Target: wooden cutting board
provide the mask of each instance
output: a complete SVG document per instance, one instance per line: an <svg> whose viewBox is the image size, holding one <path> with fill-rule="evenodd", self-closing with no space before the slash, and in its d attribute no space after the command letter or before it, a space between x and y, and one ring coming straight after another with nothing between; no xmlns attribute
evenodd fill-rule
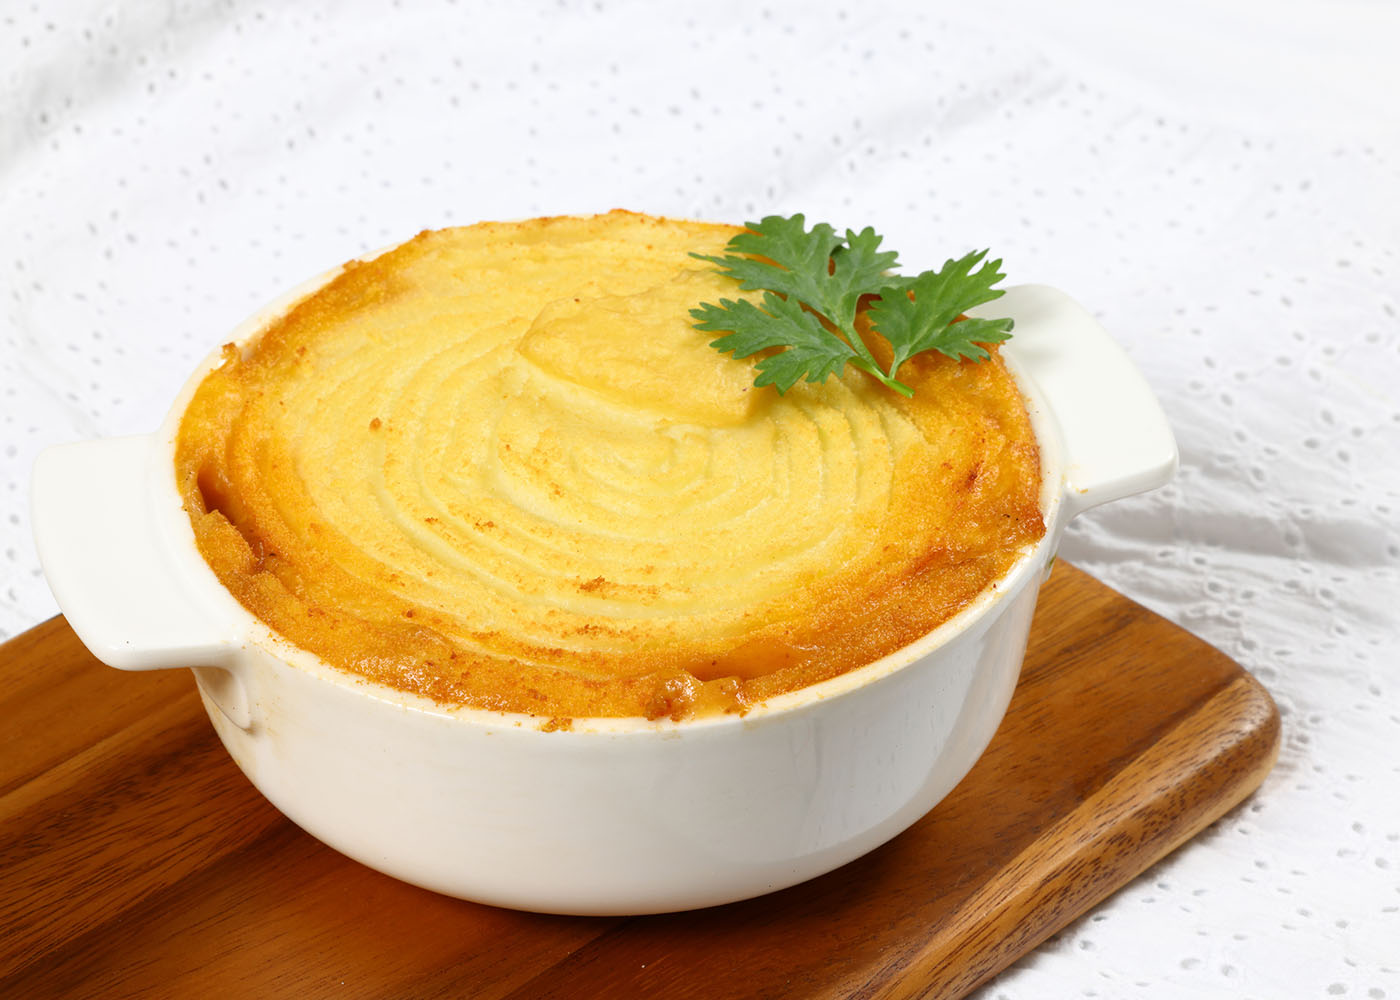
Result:
<svg viewBox="0 0 1400 1000"><path fill-rule="evenodd" d="M303 833L262 799L223 752L200 705L188 671L123 674L93 660L59 617L0 647L0 997L629 997L957 997L983 982L1232 808L1259 784L1277 756L1280 720L1268 693L1226 656L1069 566L1059 566L1042 594L1024 672L1009 713L987 753L964 782L928 816L883 848L822 878L761 899L690 913L642 918L571 918L510 912L451 899L400 883L346 859Z"/></svg>

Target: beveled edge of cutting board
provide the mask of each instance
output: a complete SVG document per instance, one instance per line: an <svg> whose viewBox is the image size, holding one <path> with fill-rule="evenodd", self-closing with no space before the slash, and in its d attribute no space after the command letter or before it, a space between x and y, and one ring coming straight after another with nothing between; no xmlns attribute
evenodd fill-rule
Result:
<svg viewBox="0 0 1400 1000"><path fill-rule="evenodd" d="M976 928L952 927L938 936L915 962L905 983L925 978L920 988L882 992L881 997L960 997L988 981L1235 809L1257 790L1277 761L1281 743L1281 718L1274 699L1257 679L1241 668L1239 676L1118 773L1074 811L1058 820L963 909L988 908L1002 918ZM1172 751L1186 746L1210 748L1195 759L1201 767L1191 772L1175 766ZM1088 868L1076 864L1083 846L1086 835L1102 848L1095 865ZM1150 784L1160 795L1150 803L1136 803L1132 790ZM956 969L953 952L975 953L977 957ZM1199 780L1203 770L1212 780Z"/></svg>

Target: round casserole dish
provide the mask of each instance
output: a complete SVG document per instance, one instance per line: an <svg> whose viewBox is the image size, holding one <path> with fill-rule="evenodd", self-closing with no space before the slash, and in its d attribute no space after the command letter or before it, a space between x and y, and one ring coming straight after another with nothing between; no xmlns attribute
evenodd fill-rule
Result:
<svg viewBox="0 0 1400 1000"><path fill-rule="evenodd" d="M231 756L259 790L293 821L332 847L380 871L439 892L496 905L559 913L632 914L708 906L759 895L820 875L882 844L924 815L968 772L995 732L1016 684L1038 590L1067 520L1091 506L1160 485L1176 468L1176 447L1159 405L1124 354L1083 309L1052 288L1021 285L994 303L994 313L1015 319L1016 335L1002 350L1026 400L1041 452L1045 536L970 606L932 633L875 663L757 705L746 714L654 721L637 718L575 719L571 729L543 732L537 719L474 709L447 708L339 671L273 633L225 591L199 553L175 483L173 447L182 412L201 379L220 359L217 351L192 375L159 432L50 448L36 462L32 514L40 556L51 588L75 632L100 660L119 669L192 668L209 718ZM242 343L333 274L297 289L244 324L229 339Z"/></svg>

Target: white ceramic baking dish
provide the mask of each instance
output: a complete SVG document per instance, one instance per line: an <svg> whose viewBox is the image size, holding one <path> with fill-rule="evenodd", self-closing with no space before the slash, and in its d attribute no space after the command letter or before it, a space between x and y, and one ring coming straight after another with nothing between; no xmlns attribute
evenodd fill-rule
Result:
<svg viewBox="0 0 1400 1000"><path fill-rule="evenodd" d="M272 633L226 592L198 553L173 477L173 441L183 408L217 352L193 376L156 434L60 446L41 454L34 473L32 522L51 589L74 631L100 660L124 670L191 668L215 730L240 768L270 801L312 835L372 868L443 893L498 905L564 913L613 914L669 911L729 902L783 888L831 870L892 838L930 810L973 767L1004 715L1018 676L1037 593L1066 522L1088 507L1163 484L1176 468L1175 442L1155 397L1124 354L1083 309L1054 289L1022 285L983 311L1015 318L1015 336L1003 350L1023 389L1041 447L1047 533L990 592L937 631L876 663L760 705L746 715L691 720L579 719L569 731L543 732L537 720L478 710L448 709L338 671ZM247 340L324 276L253 317L230 339Z"/></svg>

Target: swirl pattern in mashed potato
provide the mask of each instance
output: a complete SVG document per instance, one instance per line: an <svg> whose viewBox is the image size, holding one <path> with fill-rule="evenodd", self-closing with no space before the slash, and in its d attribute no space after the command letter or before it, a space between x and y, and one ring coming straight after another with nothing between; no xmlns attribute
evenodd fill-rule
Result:
<svg viewBox="0 0 1400 1000"><path fill-rule="evenodd" d="M752 364L717 353L689 323L690 307L739 294L734 283L687 254L720 252L736 229L616 212L428 232L369 262L353 264L242 348L230 345L187 407L177 440L176 471L200 550L223 584L265 624L339 668L442 703L521 712L552 720L596 716L675 716L735 710L876 660L938 626L1002 575L1025 547L1042 536L1038 453L1018 390L997 356L982 365L920 356L900 372L917 393L908 401L853 369L820 385L801 383L786 395L754 387Z"/></svg>

